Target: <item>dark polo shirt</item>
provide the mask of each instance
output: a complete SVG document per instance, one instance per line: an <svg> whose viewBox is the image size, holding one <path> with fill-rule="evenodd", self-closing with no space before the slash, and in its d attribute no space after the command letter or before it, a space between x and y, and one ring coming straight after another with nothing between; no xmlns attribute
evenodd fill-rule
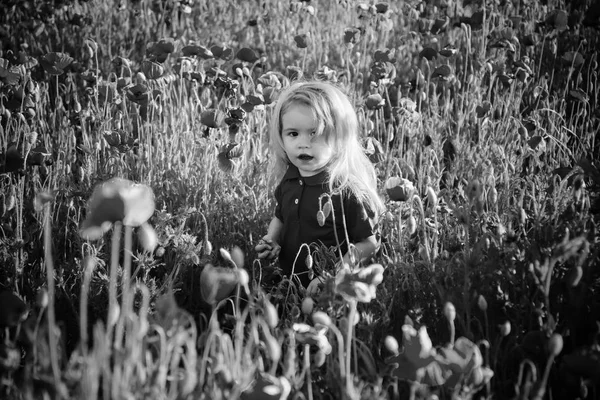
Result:
<svg viewBox="0 0 600 400"><path fill-rule="evenodd" d="M335 227L332 215L327 217L323 226L318 225L317 214L320 209L319 204L319 197L324 193L329 193L327 172L323 172L311 177L301 177L296 166L290 165L282 180L275 190L275 198L277 202L275 216L284 223L280 239L281 251L279 257L280 265L285 275L290 276L293 269L305 287L310 281L306 264L306 258L308 253L303 246L301 254L296 258L301 245L305 243L312 247L323 245L330 247L336 247L335 229L341 246L341 251L344 255L348 249L344 227L343 218L345 218L348 235L351 243L357 243L374 234L374 230L363 206L353 195L346 195L342 197L338 194L332 196L333 211L335 215ZM320 202L325 205L326 197Z"/></svg>

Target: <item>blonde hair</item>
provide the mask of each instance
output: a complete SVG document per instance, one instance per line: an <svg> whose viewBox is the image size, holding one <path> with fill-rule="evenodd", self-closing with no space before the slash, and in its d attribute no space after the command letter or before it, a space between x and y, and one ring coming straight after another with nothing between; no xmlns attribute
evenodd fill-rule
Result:
<svg viewBox="0 0 600 400"><path fill-rule="evenodd" d="M318 123L317 134L324 134L328 143L333 150L333 156L327 167L329 182L329 187L332 192L351 193L372 212L379 216L383 211L384 205L377 191L377 178L373 165L366 155L360 142L357 116L355 110L348 97L337 87L327 82L321 81L311 81L307 82L297 82L282 91L279 95L271 118L270 131L270 145L275 156L273 172L280 177L286 170L290 162L284 149L282 135L282 116L292 105L302 105L311 108Z"/></svg>

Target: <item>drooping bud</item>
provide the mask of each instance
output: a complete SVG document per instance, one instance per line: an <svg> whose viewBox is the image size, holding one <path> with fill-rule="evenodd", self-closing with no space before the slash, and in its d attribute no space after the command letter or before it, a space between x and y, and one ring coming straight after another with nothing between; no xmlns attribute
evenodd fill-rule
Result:
<svg viewBox="0 0 600 400"><path fill-rule="evenodd" d="M444 306L443 312L444 316L448 319L449 322L454 322L454 321L456 317L456 310L454 305L450 302L446 302Z"/></svg>
<svg viewBox="0 0 600 400"><path fill-rule="evenodd" d="M303 314L308 315L310 315L312 312L314 308L314 300L310 297L305 297L302 303L302 306L301 306Z"/></svg>
<svg viewBox="0 0 600 400"><path fill-rule="evenodd" d="M478 297L477 304L481 311L486 312L488 307L487 301L483 295L479 295Z"/></svg>
<svg viewBox="0 0 600 400"><path fill-rule="evenodd" d="M551 337L548 344L549 348L550 351L553 356L557 356L562 351L563 347L563 340L562 335L558 334L559 333L554 333Z"/></svg>
<svg viewBox="0 0 600 400"><path fill-rule="evenodd" d="M389 335L385 337L384 341L384 345L387 350L391 353L395 355L399 355L399 345L396 339L392 336Z"/></svg>
<svg viewBox="0 0 600 400"><path fill-rule="evenodd" d="M312 316L313 323L318 324L320 324L324 326L330 326L332 323L331 319L326 313L321 311L316 311Z"/></svg>

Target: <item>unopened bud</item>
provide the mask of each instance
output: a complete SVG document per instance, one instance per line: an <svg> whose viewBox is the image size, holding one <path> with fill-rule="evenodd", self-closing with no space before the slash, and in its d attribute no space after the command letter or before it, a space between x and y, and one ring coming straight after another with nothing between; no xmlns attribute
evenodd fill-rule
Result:
<svg viewBox="0 0 600 400"><path fill-rule="evenodd" d="M563 339L561 335L557 333L554 333L551 337L548 344L549 348L550 351L553 356L557 356L562 351L563 347Z"/></svg>
<svg viewBox="0 0 600 400"><path fill-rule="evenodd" d="M448 322L454 322L454 321L456 317L456 310L454 305L450 302L446 302L444 306L443 313L445 317L450 321Z"/></svg>
<svg viewBox="0 0 600 400"><path fill-rule="evenodd" d="M39 308L45 309L48 305L49 301L48 293L46 289L42 288L38 290L36 298L36 302Z"/></svg>
<svg viewBox="0 0 600 400"><path fill-rule="evenodd" d="M150 253L154 251L154 250L158 244L158 238L156 232L152 226L148 223L144 223L139 227L138 232L138 238L143 248Z"/></svg>
<svg viewBox="0 0 600 400"><path fill-rule="evenodd" d="M508 336L510 334L511 330L511 325L509 321L505 321L504 323L499 326L500 330L500 334L504 337Z"/></svg>
<svg viewBox="0 0 600 400"><path fill-rule="evenodd" d="M433 189L429 186L428 185L427 192L427 197L431 206L431 207L435 208L437 206L438 202L438 198L436 194Z"/></svg>
<svg viewBox="0 0 600 400"><path fill-rule="evenodd" d="M332 323L331 319L326 313L321 311L317 311L312 315L312 319L314 324L320 324L324 326L330 326Z"/></svg>
<svg viewBox="0 0 600 400"><path fill-rule="evenodd" d="M392 336L386 336L384 340L384 345L387 350L391 353L395 355L399 355L399 345L396 339Z"/></svg>
<svg viewBox="0 0 600 400"><path fill-rule="evenodd" d="M484 296L479 294L477 302L479 309L484 312L487 311L488 305L486 300Z"/></svg>
<svg viewBox="0 0 600 400"><path fill-rule="evenodd" d="M310 297L305 297L302 303L301 309L302 309L303 314L307 315L311 314L314 308L314 300Z"/></svg>
<svg viewBox="0 0 600 400"><path fill-rule="evenodd" d="M265 322L266 320L268 326L272 329L274 329L277 325L279 321L279 318L277 310L273 304L268 301L265 302L264 314Z"/></svg>

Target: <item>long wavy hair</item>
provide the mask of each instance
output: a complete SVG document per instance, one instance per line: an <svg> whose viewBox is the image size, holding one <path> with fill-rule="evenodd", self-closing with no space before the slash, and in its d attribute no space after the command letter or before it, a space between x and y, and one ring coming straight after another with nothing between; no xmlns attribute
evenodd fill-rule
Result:
<svg viewBox="0 0 600 400"><path fill-rule="evenodd" d="M282 137L282 117L292 106L301 105L309 107L318 123L317 134L325 135L327 142L333 150L333 156L327 167L329 182L329 187L332 192L351 193L378 216L384 211L384 205L377 191L377 178L373 165L366 155L360 141L357 116L355 110L348 97L337 87L327 82L321 81L295 82L279 94L271 119L270 130L270 143L272 151L275 156L273 172L278 179L284 174L290 162L284 149Z"/></svg>

